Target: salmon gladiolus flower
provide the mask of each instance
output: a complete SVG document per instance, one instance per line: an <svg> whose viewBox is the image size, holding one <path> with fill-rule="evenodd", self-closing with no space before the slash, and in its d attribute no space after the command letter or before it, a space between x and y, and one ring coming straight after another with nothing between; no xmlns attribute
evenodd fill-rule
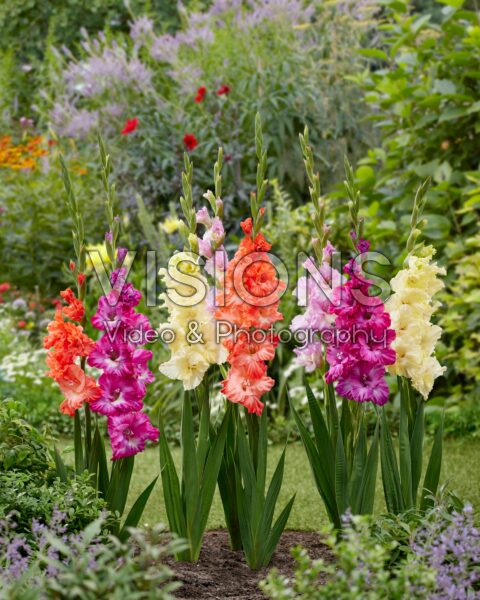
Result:
<svg viewBox="0 0 480 600"><path fill-rule="evenodd" d="M224 288L218 298L220 306L215 313L215 318L220 321L226 321L240 330L233 339L228 339L223 343L229 352L227 360L231 367L227 377L222 383L222 391L231 402L242 404L251 413L261 415L264 405L259 398L273 387L275 381L267 375L266 361L273 359L278 338L267 332L273 323L284 318L278 309L281 294L285 288L285 284L276 277L276 270L268 254L271 247L260 232L252 239L252 220L248 219L241 224L245 235L235 256L229 264L226 272Z"/></svg>
<svg viewBox="0 0 480 600"><path fill-rule="evenodd" d="M43 342L44 348L52 350L47 354L46 363L50 370L47 375L57 382L65 398L60 407L62 412L71 416L82 406L84 402L90 403L98 399L101 395L101 391L93 377L87 376L76 362L78 358L88 356L94 348L94 341L85 334L81 326L65 320L64 315L76 321L83 319L84 309L82 302L76 298L71 289L61 292L62 297L69 305L65 307L57 307L54 319L48 326L48 333Z"/></svg>

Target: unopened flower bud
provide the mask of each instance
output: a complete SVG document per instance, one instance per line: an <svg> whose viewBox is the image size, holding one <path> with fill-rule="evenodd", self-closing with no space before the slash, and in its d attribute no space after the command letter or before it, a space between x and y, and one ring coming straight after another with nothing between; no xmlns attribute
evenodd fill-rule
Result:
<svg viewBox="0 0 480 600"><path fill-rule="evenodd" d="M188 236L188 242L192 251L198 254L199 248L198 238L196 234L190 233Z"/></svg>

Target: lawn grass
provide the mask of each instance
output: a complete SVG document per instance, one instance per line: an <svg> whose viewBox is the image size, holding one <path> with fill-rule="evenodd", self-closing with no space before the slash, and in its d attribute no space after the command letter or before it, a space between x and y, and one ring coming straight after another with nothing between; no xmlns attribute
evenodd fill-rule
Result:
<svg viewBox="0 0 480 600"><path fill-rule="evenodd" d="M278 508L282 507L295 492L296 499L287 525L287 529L318 530L328 522L325 510L312 478L307 458L302 445L298 442L287 446L285 473ZM470 439L445 440L442 482L448 482L449 488L462 498L472 503L476 512L480 509L480 440ZM131 486L129 500L130 504L159 472L158 448L151 448L136 457L135 468ZM160 477L142 517L142 524L151 525L158 522L167 523ZM208 524L209 529L224 527L223 510L217 489ZM271 446L269 450L269 462L268 469L270 476L283 449L279 446ZM377 498L376 511L384 510L383 494L380 475L377 482ZM177 465L180 459L180 449L175 449L173 453Z"/></svg>

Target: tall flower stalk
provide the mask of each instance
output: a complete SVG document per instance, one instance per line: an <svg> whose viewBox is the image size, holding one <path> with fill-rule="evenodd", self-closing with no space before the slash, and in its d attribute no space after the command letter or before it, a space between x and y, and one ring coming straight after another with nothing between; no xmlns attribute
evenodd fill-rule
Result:
<svg viewBox="0 0 480 600"><path fill-rule="evenodd" d="M229 263L222 286L217 295L216 318L229 327L231 335L223 342L228 351L229 370L222 384L222 391L231 406L226 406L229 425L226 447L219 483L232 548L243 548L247 564L254 570L268 565L287 522L295 497L291 498L274 523L273 517L283 479L285 452L281 456L269 485L266 480L267 452L267 416L262 397L270 391L275 382L267 373L269 360L273 359L278 339L271 333L273 324L284 317L278 310L280 298L286 285L277 278L275 268L268 254L271 247L261 232L265 209L261 206L267 187L266 170L267 158L259 114L254 122L257 160L257 192L251 194L251 217L240 224L245 235L234 257ZM244 405L245 420L243 423L237 405Z"/></svg>
<svg viewBox="0 0 480 600"><path fill-rule="evenodd" d="M213 220L205 207L197 214L194 209L192 189L193 165L186 153L182 177L183 193L180 202L184 217L181 228L185 243L184 249L173 256L169 262L168 269L159 269L168 290L160 296L169 314L168 322L162 325L175 333L169 345L171 353L169 360L160 365L160 371L167 376L181 381L184 389L182 406L181 441L182 468L179 474L170 449L164 435L160 440L160 464L164 498L170 529L188 542L188 548L177 555L178 559L192 561L198 560L222 460L228 425L227 415L216 429L212 424L210 414L211 374L216 365L220 365L226 360L226 350L215 340L215 320L208 302L208 283L200 264L200 254L210 260L223 241L223 228L221 224L222 204L207 195L214 213ZM199 429L196 435L193 416L193 402L197 405L199 417ZM216 191L221 190L220 167L216 166L215 173ZM201 240L197 234L197 220L208 229ZM221 151L216 165L221 165ZM160 429L164 425L160 415Z"/></svg>
<svg viewBox="0 0 480 600"><path fill-rule="evenodd" d="M115 267L117 259L120 263L110 274L109 282L113 287L110 292L100 298L97 311L91 323L105 334L96 343L83 333L86 317L84 305L86 293L86 279L84 274L86 259L83 220L67 168L61 157L61 164L67 199L67 204L73 224L73 243L77 261L69 264L76 279L78 298L69 288L61 293L68 306L58 309L54 321L49 326L49 334L44 341L45 348L53 348L46 358L50 373L58 383L65 397L60 410L74 417L75 472L78 476L85 470L90 471L92 484L107 501L110 510L119 516L114 530L122 539L128 536L127 528L137 525L155 483L156 477L134 503L121 529L120 520L125 508L134 464L134 455L143 450L147 439L157 441L159 432L150 423L147 415L141 412L142 399L146 392L146 384L153 380L153 375L146 366L153 353L139 347L145 342L145 334L151 330L148 320L134 309L142 296L126 279L126 271L121 265L128 251L115 248L119 232L119 218L114 216L115 186L110 183L111 163L102 140L99 139L102 164L102 179L106 195L106 212L109 229L104 237L110 264ZM108 416L108 432L111 440L113 465L109 471L103 439L99 426L98 414ZM55 456L58 474L64 480L68 478L68 470L56 449ZM85 372L87 359L89 365L100 368L104 371L98 382ZM137 341L126 341L126 334L140 333ZM64 320L65 316L79 325ZM92 422L92 411L97 414ZM83 424L80 412L83 407Z"/></svg>
<svg viewBox="0 0 480 600"><path fill-rule="evenodd" d="M416 243L421 233L422 214L426 201L428 180L418 188L414 203L406 248L407 256L403 267L391 281L392 295L386 305L397 335L393 345L396 355L395 363L389 366L389 371L397 376L400 400L399 449L397 460L386 415L382 412L381 431L382 476L386 503L389 511L396 513L418 506L423 510L430 507L438 487L441 469L443 446L443 418L435 436L422 487L420 487L423 465L424 430L425 426L424 405L433 387L434 380L445 371L434 355L435 345L441 335L441 328L431 323L431 317L439 305L432 298L443 286L443 282L437 277L447 272L431 261L435 250Z"/></svg>
<svg viewBox="0 0 480 600"><path fill-rule="evenodd" d="M315 229L315 236L312 241L314 255L304 263L308 275L299 279L295 295L306 300L306 311L293 320L291 327L294 332L302 331L309 341L296 351L298 364L304 366L307 373L320 371L323 382L323 404L314 394L306 380L306 393L314 433L313 438L293 405L292 412L306 450L316 485L330 519L336 528L342 528L342 515L348 510L354 513L364 514L373 512L378 458L379 430L377 425L369 450L364 419L365 403L384 404L388 398L388 387L384 379L385 365L394 362L396 356L389 346L395 333L388 329L391 320L380 303L369 296L370 282L364 278L355 260L351 259L343 270L348 279L332 266L337 252L328 240L329 227L325 224L326 209L321 197L319 176L314 170L313 152L308 143L308 129L300 138L314 211L312 219ZM359 215L360 197L354 181L352 168L346 159L346 175L345 188L348 196L352 228L352 246L356 254L368 250L369 244L362 239L363 221ZM338 407L336 394L343 397L340 412ZM375 340L384 338L386 347Z"/></svg>

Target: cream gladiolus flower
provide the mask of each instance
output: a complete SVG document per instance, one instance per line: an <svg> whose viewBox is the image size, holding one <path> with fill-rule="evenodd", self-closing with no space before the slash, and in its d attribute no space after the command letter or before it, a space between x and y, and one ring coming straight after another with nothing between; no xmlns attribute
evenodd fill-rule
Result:
<svg viewBox="0 0 480 600"><path fill-rule="evenodd" d="M183 347L181 350L171 356L170 360L160 365L159 369L161 373L172 379L177 379L182 381L185 390L191 390L197 387L201 382L205 373L209 367L209 363L205 358L202 353L194 351Z"/></svg>
<svg viewBox="0 0 480 600"><path fill-rule="evenodd" d="M171 352L171 358L159 367L160 372L172 379L181 380L186 391L196 388L201 382L210 365L225 363L228 354L223 345L217 342L216 322L207 305L207 294L202 295L200 291L203 287L208 291L208 283L206 279L201 273L196 257L194 261L191 253L182 252L175 255L168 266L177 266L179 271L195 277L198 283L198 290L192 296L193 287L187 286L191 292L185 293L186 284L174 278L170 276L167 270L161 268L159 272L170 291L159 296L169 313L168 321L160 326L160 331L168 329L174 333L174 337L168 345ZM195 299L195 303L177 303L172 300L171 290L175 291L186 299Z"/></svg>
<svg viewBox="0 0 480 600"><path fill-rule="evenodd" d="M442 329L429 321L439 304L431 299L444 285L438 276L447 274L445 270L432 261L434 250L429 246L424 256L410 256L406 268L402 269L391 281L391 287L394 293L385 305L391 317L391 324L396 332L396 340L391 344L396 353L396 363L389 368L390 373L410 378L413 386L426 400L433 386L434 380L445 371L434 355L435 346L441 335Z"/></svg>

